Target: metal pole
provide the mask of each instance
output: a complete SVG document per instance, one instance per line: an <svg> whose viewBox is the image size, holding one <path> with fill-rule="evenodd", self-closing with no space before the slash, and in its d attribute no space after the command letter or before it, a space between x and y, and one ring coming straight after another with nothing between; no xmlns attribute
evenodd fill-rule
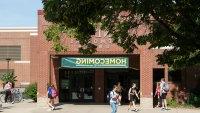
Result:
<svg viewBox="0 0 200 113"><path fill-rule="evenodd" d="M9 58L5 59L7 60L7 73L9 73L9 63L11 59Z"/></svg>

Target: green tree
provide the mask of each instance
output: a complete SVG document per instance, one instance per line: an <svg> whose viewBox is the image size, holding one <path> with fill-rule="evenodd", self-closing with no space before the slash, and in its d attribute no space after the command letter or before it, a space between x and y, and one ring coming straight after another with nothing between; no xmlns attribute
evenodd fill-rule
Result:
<svg viewBox="0 0 200 113"><path fill-rule="evenodd" d="M123 49L127 52L131 52L137 47L134 42L138 42L140 44L146 44L146 42L150 42L151 44L150 48L168 46L172 46L174 49L167 50L160 56L158 56L158 61L161 63L166 63L175 68L184 67L190 65L199 65L200 59L200 0L43 0L45 16L45 19L53 24L45 33L47 37L47 40L55 42L54 47L56 51L62 51L64 47L59 42L61 38L60 34L69 32L79 41L82 46L79 50L81 53L88 54L93 54L96 50L96 46L90 42L91 35L94 35L98 24L101 26L101 29L106 30L113 40L113 42L124 48ZM147 26L150 32L139 36L134 34L131 34L130 31L144 25ZM57 31L51 29L57 26Z"/></svg>

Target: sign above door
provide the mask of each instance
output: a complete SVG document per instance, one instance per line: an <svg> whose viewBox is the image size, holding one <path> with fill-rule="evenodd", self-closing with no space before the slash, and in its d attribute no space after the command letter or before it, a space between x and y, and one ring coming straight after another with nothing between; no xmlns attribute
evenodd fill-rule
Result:
<svg viewBox="0 0 200 113"><path fill-rule="evenodd" d="M61 67L70 68L128 68L129 66L129 61L128 57L65 57L61 58Z"/></svg>

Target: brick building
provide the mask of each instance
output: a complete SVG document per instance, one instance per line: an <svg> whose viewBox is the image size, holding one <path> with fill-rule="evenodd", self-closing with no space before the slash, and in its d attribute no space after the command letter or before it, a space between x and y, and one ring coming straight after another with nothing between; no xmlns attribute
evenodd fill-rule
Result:
<svg viewBox="0 0 200 113"><path fill-rule="evenodd" d="M38 104L46 104L46 100L47 84L52 83L59 89L59 102L87 102L106 103L106 96L116 82L120 82L124 88L123 98L123 102L127 102L127 91L132 82L136 83L140 91L140 105L144 107L152 107L153 103L153 90L156 82L157 82L164 77L168 80L168 65L159 65L156 61L156 55L162 54L165 48L161 49L148 49L149 44L141 46L136 46L139 48L130 54L125 54L122 48L112 43L112 41L109 37L105 37L105 32L98 30L92 39L92 42L97 45L97 52L92 55L83 55L78 52L79 43L74 38L67 38L63 41L68 45L68 51L63 53L56 53L51 48L51 43L45 40L45 37L43 33L45 29L49 24L49 23L45 21L43 12L39 9L38 14L38 28L12 29L0 29L0 53L2 48L8 48L11 46L18 49L17 50L21 52L16 54L17 58L10 61L9 62L4 59L9 58L4 56L0 62L0 72L7 72L9 63L9 70L13 71L18 77L17 85L27 84L36 82L38 87ZM181 80L185 86L192 88L189 84L191 81L195 84L199 83L195 78L200 78L199 71L199 67L193 72L195 76L188 77L190 74L188 70L182 71L180 75L184 75ZM138 33L141 34L146 33L146 29L142 27L138 29Z"/></svg>
<svg viewBox="0 0 200 113"><path fill-rule="evenodd" d="M156 61L156 55L161 54L164 49L153 49L149 50L148 45L140 46L133 53L129 54L124 53L122 48L112 43L111 39L107 37L104 37L104 32L100 30L95 35L92 39L93 43L97 45L97 52L93 55L89 56L85 55L81 55L78 51L79 43L74 39L70 38L66 38L65 42L68 46L68 51L64 53L55 53L51 48L51 43L46 41L43 33L48 24L44 19L42 11L38 11L38 37L31 41L31 48L35 48L31 50L31 76L37 76L38 90L38 102L41 103L45 100L46 94L46 87L48 83L52 83L56 85L60 92L60 96L59 101L63 102L90 101L94 102L101 103L105 102L106 95L108 92L116 82L121 82L126 89L124 90L127 91L131 84L133 82L137 83L141 93L141 105L148 106L152 106L153 98L153 83L159 80L163 77L168 78L168 69L167 65L158 65ZM67 67L61 60L69 60L71 59L78 59L91 58L95 59L112 58L128 58L128 67L97 67L75 67L67 65ZM138 32L141 34L146 33L146 29L140 28ZM155 76L156 80L153 80L153 76Z"/></svg>
<svg viewBox="0 0 200 113"><path fill-rule="evenodd" d="M13 72L16 77L17 75L17 80L18 80L15 85L18 86L30 84L32 81L33 80L30 75L30 43L31 39L36 37L37 35L37 28L32 27L26 28L28 27L16 27L10 28L6 27L8 28L0 28L0 74L1 76L5 73L9 71L9 72Z"/></svg>

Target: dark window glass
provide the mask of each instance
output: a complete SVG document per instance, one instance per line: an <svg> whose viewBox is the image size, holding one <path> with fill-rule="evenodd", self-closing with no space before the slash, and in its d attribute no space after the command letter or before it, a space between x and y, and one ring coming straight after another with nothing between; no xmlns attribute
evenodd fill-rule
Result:
<svg viewBox="0 0 200 113"><path fill-rule="evenodd" d="M21 46L0 46L0 60L5 60L9 58L9 59L14 60L21 60Z"/></svg>

